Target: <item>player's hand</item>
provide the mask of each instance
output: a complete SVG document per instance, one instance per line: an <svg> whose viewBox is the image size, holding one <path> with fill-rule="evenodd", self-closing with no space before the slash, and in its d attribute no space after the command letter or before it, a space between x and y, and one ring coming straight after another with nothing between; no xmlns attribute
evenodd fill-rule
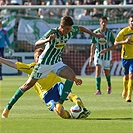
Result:
<svg viewBox="0 0 133 133"><path fill-rule="evenodd" d="M81 85L82 84L82 80L80 79L75 78L74 81L76 85Z"/></svg>
<svg viewBox="0 0 133 133"><path fill-rule="evenodd" d="M125 41L125 43L130 43L131 39L131 37L128 37Z"/></svg>
<svg viewBox="0 0 133 133"><path fill-rule="evenodd" d="M57 37L56 36L55 34L51 34L49 37L49 41L53 40Z"/></svg>
<svg viewBox="0 0 133 133"><path fill-rule="evenodd" d="M92 61L90 59L89 63L89 67L93 66L92 65Z"/></svg>
<svg viewBox="0 0 133 133"><path fill-rule="evenodd" d="M104 34L98 33L97 32L96 37L100 38L104 38Z"/></svg>
<svg viewBox="0 0 133 133"><path fill-rule="evenodd" d="M106 49L104 49L100 51L99 54L103 55L105 53L109 50Z"/></svg>

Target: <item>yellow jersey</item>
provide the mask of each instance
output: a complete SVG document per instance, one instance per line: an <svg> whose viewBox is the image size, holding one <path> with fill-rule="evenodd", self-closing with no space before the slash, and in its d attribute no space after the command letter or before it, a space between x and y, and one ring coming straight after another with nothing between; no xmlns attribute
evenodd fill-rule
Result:
<svg viewBox="0 0 133 133"><path fill-rule="evenodd" d="M129 37L131 38L131 42L126 44L124 44L122 45L121 58L128 59L133 59L133 30L131 30L131 29L128 25L128 27L123 28L118 34L115 40L118 42L120 41L124 41L125 40Z"/></svg>
<svg viewBox="0 0 133 133"><path fill-rule="evenodd" d="M41 99L43 99L43 97L44 93L45 93L53 87L56 83L61 82L61 79L55 74L51 72L47 75L47 77L39 79L34 86L34 88ZM36 63L34 62L30 64L25 64L21 62L16 62L17 68L19 70L30 75Z"/></svg>

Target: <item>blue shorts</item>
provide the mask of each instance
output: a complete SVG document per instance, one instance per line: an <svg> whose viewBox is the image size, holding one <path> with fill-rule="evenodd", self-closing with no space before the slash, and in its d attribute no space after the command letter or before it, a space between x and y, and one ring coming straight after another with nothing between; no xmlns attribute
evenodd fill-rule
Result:
<svg viewBox="0 0 133 133"><path fill-rule="evenodd" d="M122 59L122 65L124 73L124 75L126 75L130 73L133 73L133 59Z"/></svg>
<svg viewBox="0 0 133 133"><path fill-rule="evenodd" d="M58 100L59 102L60 97L62 93L63 87L64 89L64 84L61 82L58 83L49 90L49 91L45 93L43 98L47 106L50 111L54 111L53 110L55 106L55 104Z"/></svg>

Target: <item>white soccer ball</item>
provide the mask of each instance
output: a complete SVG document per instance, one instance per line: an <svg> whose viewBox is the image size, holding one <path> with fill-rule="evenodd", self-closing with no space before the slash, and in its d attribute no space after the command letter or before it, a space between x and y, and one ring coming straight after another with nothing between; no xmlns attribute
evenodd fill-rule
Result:
<svg viewBox="0 0 133 133"><path fill-rule="evenodd" d="M76 119L80 118L80 117L83 112L84 111L82 107L78 105L75 105L70 108L70 113L71 117Z"/></svg>

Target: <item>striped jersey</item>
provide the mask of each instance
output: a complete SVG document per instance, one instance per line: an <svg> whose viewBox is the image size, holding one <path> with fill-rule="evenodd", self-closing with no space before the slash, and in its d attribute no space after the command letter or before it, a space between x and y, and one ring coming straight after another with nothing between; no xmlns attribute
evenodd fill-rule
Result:
<svg viewBox="0 0 133 133"><path fill-rule="evenodd" d="M47 75L47 77L39 79L34 86L34 88L37 93L42 100L44 94L53 87L56 83L61 82L61 80L58 76L51 72ZM25 64L21 62L16 62L17 68L19 70L30 75L36 63L34 62L30 64Z"/></svg>
<svg viewBox="0 0 133 133"><path fill-rule="evenodd" d="M128 59L133 59L133 30L131 30L131 29L128 25L128 27L123 28L118 34L115 40L117 41L117 42L126 40L129 36L131 39L130 43L129 43L122 45L121 56L121 58Z"/></svg>
<svg viewBox="0 0 133 133"><path fill-rule="evenodd" d="M93 36L92 39L92 43L95 44L96 48L95 50L95 54L94 57L104 60L112 60L112 51L109 51L102 55L99 54L100 51L106 48L108 48L112 46L113 45L114 45L115 38L113 32L109 29L107 28L105 32L101 32L100 28L97 29L93 32L96 33L100 33L104 34L104 38L98 38Z"/></svg>
<svg viewBox="0 0 133 133"><path fill-rule="evenodd" d="M62 61L61 55L64 48L68 40L73 36L77 34L79 30L78 26L72 26L72 27L71 31L67 34L62 36L60 36L58 29L58 27L51 29L43 35L41 39L43 39L48 38L51 34L55 34L56 36L56 38L45 44L44 45L45 48L42 54L40 55L38 63L44 64L47 65L52 65L60 61Z"/></svg>

